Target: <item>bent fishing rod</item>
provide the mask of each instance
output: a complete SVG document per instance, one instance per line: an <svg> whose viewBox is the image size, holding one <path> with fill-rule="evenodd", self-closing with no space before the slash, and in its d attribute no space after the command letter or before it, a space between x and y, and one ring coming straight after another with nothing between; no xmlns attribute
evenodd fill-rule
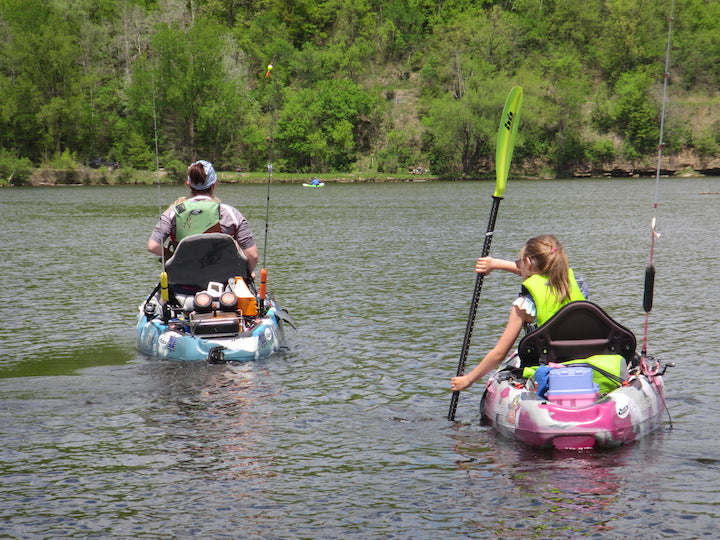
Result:
<svg viewBox="0 0 720 540"><path fill-rule="evenodd" d="M665 60L665 68L663 74L663 87L658 148L652 218L650 223L651 237L648 266L646 266L644 287L643 306L645 313L643 336L643 341L640 360L643 371L651 375L657 374L660 364L656 362L652 369L647 364L647 348L649 324L649 316L652 309L654 290L655 270L654 261L655 241L661 235L657 231L657 215L662 157L662 153L664 146L664 133L670 65L670 58L672 31L674 18L674 0L672 0L670 14L668 21L668 29Z"/></svg>

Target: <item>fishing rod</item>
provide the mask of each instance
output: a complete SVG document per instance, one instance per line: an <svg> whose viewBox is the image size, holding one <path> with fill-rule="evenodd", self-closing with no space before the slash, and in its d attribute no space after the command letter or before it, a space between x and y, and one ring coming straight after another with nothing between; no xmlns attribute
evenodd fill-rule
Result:
<svg viewBox="0 0 720 540"><path fill-rule="evenodd" d="M656 230L657 220L658 199L663 147L664 149L664 131L669 77L671 42L674 17L674 0L671 3L670 15L668 19L668 29L665 60L665 67L663 75L663 88L659 137L653 208L653 212L651 220L651 236L649 262L645 272L645 277L643 303L645 314L643 341L640 360L643 371L651 375L657 374L659 370L659 363L655 363L651 369L647 364L647 347L649 323L649 316L652 309L654 289L655 272L654 261L655 241L661 235Z"/></svg>
<svg viewBox="0 0 720 540"><path fill-rule="evenodd" d="M155 148L156 174L157 193L158 203L158 214L162 215L162 209L160 187L159 147L157 123L156 100L156 96L155 73L152 65L152 95L153 117L154 142ZM160 248L161 253L160 257L162 268L159 285L161 297L163 304L163 318L168 321L169 318L168 303L170 294L169 291L169 282L166 270L165 250L164 243L161 243Z"/></svg>
<svg viewBox="0 0 720 540"><path fill-rule="evenodd" d="M268 162L267 169L268 173L266 203L266 208L262 267L260 271L260 284L259 293L260 311L264 311L264 305L267 292L267 270L266 263L269 219L270 197L270 188L272 179L273 167L274 131L276 116L276 107L273 102L270 128L268 152ZM270 80L273 68L274 61L268 64L265 74L265 79ZM272 83L274 88L275 82L274 77Z"/></svg>

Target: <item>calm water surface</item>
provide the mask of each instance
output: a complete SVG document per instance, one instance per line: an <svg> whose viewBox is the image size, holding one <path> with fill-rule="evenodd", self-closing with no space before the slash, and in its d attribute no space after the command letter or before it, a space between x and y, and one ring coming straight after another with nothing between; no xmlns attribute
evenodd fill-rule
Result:
<svg viewBox="0 0 720 540"><path fill-rule="evenodd" d="M678 364L666 377L671 424L641 441L611 452L541 453L500 438L478 424L481 385L461 395L455 424L447 421L449 377L455 373L474 282L473 261L481 249L491 203L492 183L330 184L322 189L272 185L267 254L270 290L298 322L285 350L267 360L239 365L168 362L144 357L133 349L136 307L157 281L159 263L145 251L146 239L160 209L184 191L179 187L99 187L1 189L0 292L0 431L1 435L0 537L7 538L580 538L715 538L720 524L720 462L718 457L717 338L707 307L717 303L718 222L719 178L662 179L659 192L655 298L648 335L648 352ZM591 298L643 338L642 287L649 251L655 179L510 181L501 207L491 254L512 259L528 236L555 232L567 247L573 267L591 283ZM519 285L517 276L495 273L485 279L468 365L476 361L498 338ZM267 186L221 186L219 196L244 210L262 249Z"/></svg>

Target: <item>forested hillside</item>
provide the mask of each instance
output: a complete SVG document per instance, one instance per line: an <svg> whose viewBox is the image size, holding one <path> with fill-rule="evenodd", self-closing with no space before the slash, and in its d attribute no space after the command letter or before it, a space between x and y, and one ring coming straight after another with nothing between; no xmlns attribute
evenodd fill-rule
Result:
<svg viewBox="0 0 720 540"><path fill-rule="evenodd" d="M139 169L156 168L156 133L160 167L181 171L191 159L206 157L222 169L262 170L270 158L278 172L400 171L420 165L437 174L474 176L492 169L498 119L507 91L515 84L525 88L525 101L515 158L518 166L549 174L612 168L616 162L648 159L656 154L671 0L325 0L0 0L0 178L22 181L23 171L33 166L69 168L97 159ZM675 1L664 153L710 158L719 154L720 2L703 0Z"/></svg>

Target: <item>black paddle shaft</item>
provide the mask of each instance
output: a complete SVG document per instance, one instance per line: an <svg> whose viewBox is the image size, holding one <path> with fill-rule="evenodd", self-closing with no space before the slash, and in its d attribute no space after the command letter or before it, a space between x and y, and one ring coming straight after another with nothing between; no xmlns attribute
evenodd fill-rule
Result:
<svg viewBox="0 0 720 540"><path fill-rule="evenodd" d="M456 376L460 376L464 374L465 366L474 327L477 308L485 274L479 273L477 275L463 342L459 361ZM481 257L488 257L494 233L495 224L498 212L500 202L503 198L493 195L493 200L486 234L484 240ZM455 390L452 394L448 417L449 421L454 421L460 392Z"/></svg>

